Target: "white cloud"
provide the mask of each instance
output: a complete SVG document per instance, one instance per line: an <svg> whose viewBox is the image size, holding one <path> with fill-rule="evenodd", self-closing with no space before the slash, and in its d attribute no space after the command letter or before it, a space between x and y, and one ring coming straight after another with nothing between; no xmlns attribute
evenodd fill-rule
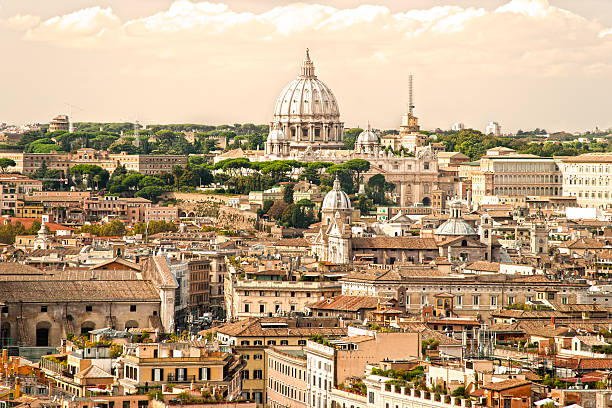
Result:
<svg viewBox="0 0 612 408"><path fill-rule="evenodd" d="M119 19L110 8L103 8L96 6L89 8L80 10L61 16L56 16L47 20L36 26L29 29L25 34L25 38L29 40L47 42L65 46L74 46L79 47L86 46L90 46L96 43L107 31L119 28L121 24Z"/></svg>
<svg viewBox="0 0 612 408"><path fill-rule="evenodd" d="M25 15L18 14L18 15L13 16L2 22L2 24L9 28L14 30L21 31L26 30L39 24L40 21L40 17L27 14Z"/></svg>

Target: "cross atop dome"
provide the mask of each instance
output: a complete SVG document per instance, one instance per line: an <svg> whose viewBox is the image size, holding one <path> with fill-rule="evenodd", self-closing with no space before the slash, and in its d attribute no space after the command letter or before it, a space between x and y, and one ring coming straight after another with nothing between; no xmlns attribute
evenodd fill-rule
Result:
<svg viewBox="0 0 612 408"><path fill-rule="evenodd" d="M309 48L306 48L306 56L302 64L301 71L301 77L312 78L310 77L315 77L314 70L314 66L310 58L309 52Z"/></svg>

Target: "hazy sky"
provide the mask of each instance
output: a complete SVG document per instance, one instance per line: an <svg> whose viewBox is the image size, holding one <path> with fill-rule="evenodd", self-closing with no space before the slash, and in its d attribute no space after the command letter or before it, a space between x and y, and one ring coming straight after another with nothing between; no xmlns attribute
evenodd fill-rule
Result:
<svg viewBox="0 0 612 408"><path fill-rule="evenodd" d="M56 114L68 112L67 102L81 108L73 111L75 121L130 121L137 117L144 123L268 123L276 98L283 87L298 74L305 48L310 47L317 74L335 93L346 127L363 126L369 121L377 128L397 127L407 99L407 75L415 74L416 112L424 128L449 128L453 122L462 121L466 126L483 129L488 121L496 120L507 130L542 128L549 130L580 130L612 127L612 0L409 0L373 1L336 0L291 2L276 0L228 0L219 3L182 0L0 0L0 123L48 122Z"/></svg>

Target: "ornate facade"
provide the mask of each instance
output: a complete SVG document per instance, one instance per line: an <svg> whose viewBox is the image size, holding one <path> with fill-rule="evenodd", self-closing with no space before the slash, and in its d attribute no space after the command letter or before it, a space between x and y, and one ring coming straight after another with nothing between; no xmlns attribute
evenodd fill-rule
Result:
<svg viewBox="0 0 612 408"><path fill-rule="evenodd" d="M418 119L410 111L403 115L399 138L412 146L408 149L415 153L415 157L395 156L391 152L382 150L381 140L369 126L357 138L354 150L345 150L343 142L343 123L339 121L340 115L338 104L331 90L315 76L313 64L307 51L306 57L302 64L301 74L282 91L276 103L273 120L270 125L270 130L265 146L265 154L258 152L243 153L251 160L260 161L288 159L302 161L324 161L339 164L357 158L368 160L371 164L371 170L364 175L365 181L375 174L383 174L386 180L397 185L391 195L402 208L415 204L432 205L434 190L445 196L458 196L456 179L439 170L436 152L426 145L426 137L419 133ZM330 219L335 218L335 214L331 214Z"/></svg>

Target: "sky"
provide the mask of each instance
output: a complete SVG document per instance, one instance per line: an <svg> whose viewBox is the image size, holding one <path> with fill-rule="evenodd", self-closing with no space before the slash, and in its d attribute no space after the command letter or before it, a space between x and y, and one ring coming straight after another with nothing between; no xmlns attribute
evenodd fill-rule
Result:
<svg viewBox="0 0 612 408"><path fill-rule="evenodd" d="M48 122L55 115L72 111L74 121L139 121L143 123L269 123L275 102L282 88L296 77L308 46L318 77L334 91L345 127L364 126L369 122L376 128L397 128L408 99L407 75L414 74L416 113L424 129L449 128L455 121L483 131L488 121L498 121L506 132L539 127L552 131L580 131L612 127L612 0L392 0L384 1L326 0L294 2L275 0L209 2L189 0L0 0L0 123Z"/></svg>

